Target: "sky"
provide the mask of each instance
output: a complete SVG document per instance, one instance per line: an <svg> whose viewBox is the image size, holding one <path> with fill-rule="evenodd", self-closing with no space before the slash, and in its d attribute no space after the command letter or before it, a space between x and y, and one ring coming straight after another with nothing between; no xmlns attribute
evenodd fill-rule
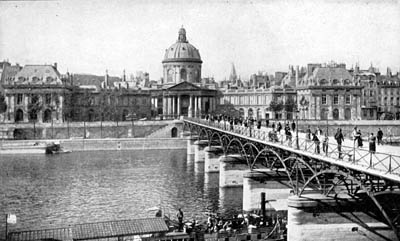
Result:
<svg viewBox="0 0 400 241"><path fill-rule="evenodd" d="M124 68L128 74L143 71L149 72L151 79L158 80L162 75L162 60L166 49L177 41L179 28L183 26L186 30L188 41L198 49L203 60L202 77L213 77L218 81L228 77L233 63L242 79L247 79L253 72L266 71L271 75L276 71L287 71L289 65L297 65L304 66L308 63L326 63L331 61L346 63L348 68L358 62L362 69L366 69L372 64L385 73L388 66L394 71L400 71L400 0L332 0L288 1L268 0L264 1L216 0L195 1L191 0L112 0L85 0L8 1L0 0L0 60L8 60L12 63L27 64L50 64L57 62L60 73L87 73L103 75L107 68L110 75L121 76Z"/></svg>

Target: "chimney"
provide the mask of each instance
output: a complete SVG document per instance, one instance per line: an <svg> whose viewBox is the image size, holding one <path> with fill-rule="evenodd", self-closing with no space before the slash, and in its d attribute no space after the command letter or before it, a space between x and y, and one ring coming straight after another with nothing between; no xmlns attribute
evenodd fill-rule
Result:
<svg viewBox="0 0 400 241"><path fill-rule="evenodd" d="M295 74L295 80L296 86L299 80L299 67L297 64Z"/></svg>
<svg viewBox="0 0 400 241"><path fill-rule="evenodd" d="M123 82L126 82L126 78L125 69L123 71Z"/></svg>
<svg viewBox="0 0 400 241"><path fill-rule="evenodd" d="M392 77L391 69L388 67L387 68L387 77Z"/></svg>
<svg viewBox="0 0 400 241"><path fill-rule="evenodd" d="M54 67L57 71L57 62L54 63Z"/></svg>

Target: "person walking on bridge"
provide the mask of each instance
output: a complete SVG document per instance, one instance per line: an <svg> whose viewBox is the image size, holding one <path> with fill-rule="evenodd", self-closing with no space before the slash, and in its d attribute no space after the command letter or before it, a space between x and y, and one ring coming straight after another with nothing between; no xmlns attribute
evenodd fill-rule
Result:
<svg viewBox="0 0 400 241"><path fill-rule="evenodd" d="M373 133L371 133L369 139L369 149L370 153L375 153L376 151L376 138Z"/></svg>
<svg viewBox="0 0 400 241"><path fill-rule="evenodd" d="M339 128L338 128L336 133L334 137L337 143L338 147L338 158L341 159L342 159L342 155L341 157L342 152L341 151L342 143L344 140L343 133L342 135L342 130Z"/></svg>
<svg viewBox="0 0 400 241"><path fill-rule="evenodd" d="M178 210L177 216L178 220L178 231L182 231L183 229L183 213L180 207Z"/></svg>
<svg viewBox="0 0 400 241"><path fill-rule="evenodd" d="M313 132L313 136L312 141L314 142L315 146L315 153L320 154L320 139L319 141L317 134L317 130L314 134Z"/></svg>
<svg viewBox="0 0 400 241"><path fill-rule="evenodd" d="M379 144L382 145L383 132L382 132L381 128L378 128L377 136L378 146Z"/></svg>

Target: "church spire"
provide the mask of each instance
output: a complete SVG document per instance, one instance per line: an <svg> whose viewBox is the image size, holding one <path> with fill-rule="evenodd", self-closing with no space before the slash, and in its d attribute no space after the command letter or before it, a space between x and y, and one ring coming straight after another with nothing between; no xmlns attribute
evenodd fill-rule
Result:
<svg viewBox="0 0 400 241"><path fill-rule="evenodd" d="M188 42L186 38L186 32L182 24L182 26L179 31L178 36L178 42L183 42L187 43Z"/></svg>

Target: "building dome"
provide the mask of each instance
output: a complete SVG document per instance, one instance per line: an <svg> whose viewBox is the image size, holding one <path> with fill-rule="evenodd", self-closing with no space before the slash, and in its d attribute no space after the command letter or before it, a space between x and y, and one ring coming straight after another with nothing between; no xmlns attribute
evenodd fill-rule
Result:
<svg viewBox="0 0 400 241"><path fill-rule="evenodd" d="M164 59L161 63L176 62L187 62L202 63L202 62L198 49L197 49L187 41L186 36L186 32L184 28L180 28L178 35L178 39L177 42L172 45L167 49L166 50L165 54Z"/></svg>

